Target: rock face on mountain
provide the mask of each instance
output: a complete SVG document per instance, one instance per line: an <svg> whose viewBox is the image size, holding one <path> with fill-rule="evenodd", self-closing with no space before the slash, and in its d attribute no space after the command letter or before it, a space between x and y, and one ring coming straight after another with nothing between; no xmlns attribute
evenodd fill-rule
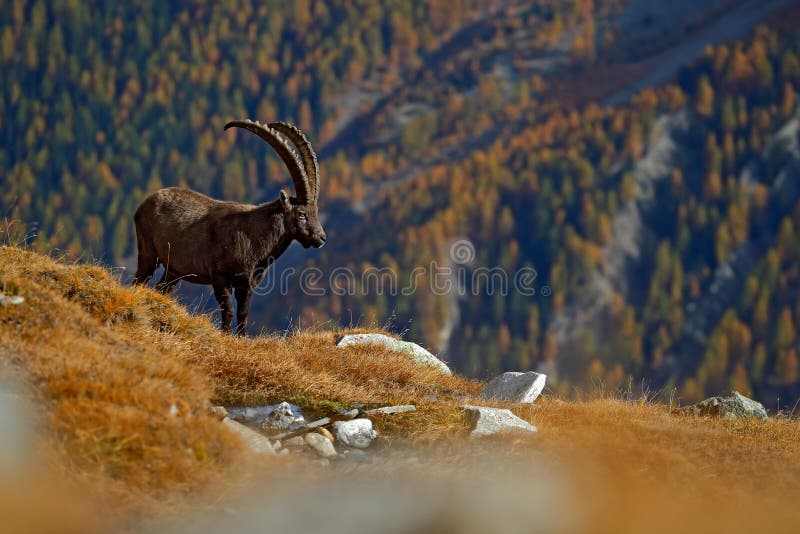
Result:
<svg viewBox="0 0 800 534"><path fill-rule="evenodd" d="M675 414L686 415L720 417L724 419L744 419L748 418L767 419L768 415L766 410L762 404L748 398L734 390L729 397L713 397L700 402L696 404L675 410Z"/></svg>
<svg viewBox="0 0 800 534"><path fill-rule="evenodd" d="M382 334L372 333L366 334L351 334L343 336L337 346L342 347L357 345L378 345L394 351L408 355L414 361L421 364L434 366L439 368L444 373L450 375L452 373L448 366L423 347L414 343L398 340Z"/></svg>
<svg viewBox="0 0 800 534"><path fill-rule="evenodd" d="M690 374L701 358L706 346L708 335L730 307L734 307L740 299L745 282L756 266L759 259L773 243L778 233L778 226L782 218L791 213L800 197L800 117L795 116L780 129L765 147L759 164L751 167L767 169L766 183L770 183L770 203L778 208L771 215L757 238L752 238L737 248L715 269L711 283L698 301L687 306L683 330L666 356L663 371L656 378L656 384L664 384L668 381L678 382L682 375ZM740 180L754 181L753 172L749 167Z"/></svg>
<svg viewBox="0 0 800 534"><path fill-rule="evenodd" d="M620 208L612 223L613 239L604 249L602 268L591 274L578 296L553 318L548 328L557 340L560 353L554 362L540 365L538 371L572 376L585 370L587 362L583 342L602 340L608 337L608 310L614 295L619 294L632 303L648 288L637 287L637 270L647 263L658 237L650 221L659 208L655 192L675 168L693 168L695 162L702 158L691 138L698 122L686 110L658 118L650 135L647 150L632 172L636 186L636 198ZM746 241L733 248L729 255L715 266L699 297L685 305L683 325L663 357L663 363L645 378L655 387L681 382L685 376L692 376L703 357L708 339L727 311L738 304L745 283L767 250L774 245L780 221L791 213L800 198L800 119L796 116L787 121L769 141L760 154L743 167L739 180L743 184L761 184L769 187L769 205L776 207L754 230ZM762 399L768 392L759 390Z"/></svg>
<svg viewBox="0 0 800 534"><path fill-rule="evenodd" d="M571 362L583 352L576 345L587 335L602 339L607 331L607 312L615 292L626 296L630 290L631 271L641 260L642 248L649 231L643 220L656 204L655 192L658 183L668 178L675 167L679 167L691 151L689 135L691 127L691 116L684 110L658 118L649 137L647 150L632 172L637 189L635 198L621 207L612 222L613 239L603 250L603 268L595 272L586 283L579 300L572 302L560 313L555 316L549 326L550 332L555 335L560 350L557 360L558 368L545 366L540 367L539 371L547 373L563 372L570 373L575 365L582 373L585 368L584 362Z"/></svg>

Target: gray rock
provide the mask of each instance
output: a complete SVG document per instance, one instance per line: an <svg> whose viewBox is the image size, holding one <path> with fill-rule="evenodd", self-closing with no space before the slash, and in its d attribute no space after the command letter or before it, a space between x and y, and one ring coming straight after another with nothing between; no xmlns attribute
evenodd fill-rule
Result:
<svg viewBox="0 0 800 534"><path fill-rule="evenodd" d="M368 419L360 418L347 421L338 421L333 424L333 433L337 441L342 443L347 446L361 449L369 447L371 443L379 434L372 428L372 422Z"/></svg>
<svg viewBox="0 0 800 534"><path fill-rule="evenodd" d="M473 437L485 436L513 431L522 432L528 432L532 433L537 431L536 427L516 416L509 409L494 408L468 405L463 405L462 408L466 410L473 428L471 435Z"/></svg>
<svg viewBox="0 0 800 534"><path fill-rule="evenodd" d="M315 432L306 434L304 438L306 444L310 446L317 454L323 458L329 458L334 457L338 454L332 443L326 437L321 434Z"/></svg>
<svg viewBox="0 0 800 534"><path fill-rule="evenodd" d="M359 411L356 407L352 409L344 412L343 411L341 415L348 418L349 419L354 419L358 417Z"/></svg>
<svg viewBox="0 0 800 534"><path fill-rule="evenodd" d="M258 454L269 455L274 455L276 454L270 442L266 437L251 429L229 418L226 418L221 421L225 426L238 436L252 451Z"/></svg>
<svg viewBox="0 0 800 534"><path fill-rule="evenodd" d="M282 402L275 406L265 418L262 424L262 428L270 430L286 430L294 423L303 421L297 417L292 409L292 405L287 402Z"/></svg>
<svg viewBox="0 0 800 534"><path fill-rule="evenodd" d="M693 405L685 407L675 410L675 413L686 415L705 416L720 417L726 419L735 419L750 418L767 419L768 415L766 410L762 404L742 395L738 391L733 391L730 397L712 397Z"/></svg>
<svg viewBox="0 0 800 534"><path fill-rule="evenodd" d="M305 427L307 429L313 429L327 425L331 422L331 419L327 417L320 419L307 424Z"/></svg>
<svg viewBox="0 0 800 534"><path fill-rule="evenodd" d="M491 399L502 400L517 403L532 403L539 397L545 386L547 376L543 374L532 372L506 372L487 383L477 397L486 400Z"/></svg>
<svg viewBox="0 0 800 534"><path fill-rule="evenodd" d="M353 334L345 335L339 342L337 346L342 347L362 345L377 345L408 355L414 361L421 364L434 366L439 368L444 373L450 375L452 373L448 366L423 347L414 343L398 340L382 334L372 333L367 334Z"/></svg>
<svg viewBox="0 0 800 534"><path fill-rule="evenodd" d="M416 411L416 407L413 405L399 405L395 406L390 406L373 409L365 411L365 414L381 414L388 415L401 413L412 412Z"/></svg>
<svg viewBox="0 0 800 534"><path fill-rule="evenodd" d="M25 299L21 296L10 296L0 293L0 305L18 305L23 303Z"/></svg>

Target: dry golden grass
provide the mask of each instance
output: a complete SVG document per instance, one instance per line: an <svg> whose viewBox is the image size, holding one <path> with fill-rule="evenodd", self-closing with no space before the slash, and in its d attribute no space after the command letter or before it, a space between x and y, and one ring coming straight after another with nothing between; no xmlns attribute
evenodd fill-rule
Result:
<svg viewBox="0 0 800 534"><path fill-rule="evenodd" d="M335 341L343 332L317 331L297 332L290 336L240 339L221 334L206 317L192 316L172 300L145 288L123 288L109 271L98 266L65 264L18 248L4 247L0 249L0 292L25 296L23 305L0 307L0 360L20 370L34 393L53 466L84 487L94 488L123 509L147 510L163 503L177 503L220 480L227 480L249 458L208 412L210 404L259 404L291 398L314 411L355 403L414 403L419 412L374 418L388 448L412 446L438 464L460 469L476 457L497 455L525 462L534 460L579 473L580 489L575 496L587 509L596 531L628 531L723 527L736 531L756 524L777 532L794 513L800 480L800 428L794 420L729 421L671 416L663 405L602 398L573 403L545 397L532 406L505 406L540 428L536 436L469 440L460 398L478 391L480 383L414 364L397 353L375 348L335 348Z"/></svg>
<svg viewBox="0 0 800 534"><path fill-rule="evenodd" d="M32 252L4 246L0 250L0 292L25 296L24 305L0 307L0 358L24 370L46 409L46 424L63 459L77 472L120 484L116 491L133 497L165 499L165 495L181 494L217 477L240 451L227 433L207 414L210 404L261 404L290 398L313 409L356 402L371 403L415 402L430 405L429 394L443 399L476 391L478 382L447 376L386 350L355 347L340 349L333 343L342 332L299 332L287 338L267 337L240 339L220 333L206 317L192 316L172 300L146 288L122 287L108 270L97 266L65 264Z"/></svg>

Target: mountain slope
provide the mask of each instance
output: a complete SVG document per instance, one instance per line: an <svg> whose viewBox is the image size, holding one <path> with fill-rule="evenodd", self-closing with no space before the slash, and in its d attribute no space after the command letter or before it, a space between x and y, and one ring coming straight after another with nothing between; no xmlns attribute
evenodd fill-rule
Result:
<svg viewBox="0 0 800 534"><path fill-rule="evenodd" d="M386 324L429 346L442 348L458 368L471 375L487 376L504 369L547 369L558 392L600 381L614 387L634 381L693 399L733 387L788 405L798 397L798 307L795 292L797 213L793 195L778 184L793 184L792 155L772 140L783 127L792 139L799 74L796 2L680 2L674 3L620 2L417 2L406 5L337 2L283 2L269 9L242 2L184 8L145 3L144 7L24 2L0 6L2 136L0 208L9 221L12 241L34 234L33 247L130 265L134 255L131 214L145 194L163 185L186 185L218 197L252 201L272 197L288 178L274 156L260 146L220 132L231 116L293 119L309 133L322 154L323 210L332 246L319 253L291 249L276 265L289 276L288 294L257 297L252 315L259 327L282 330L293 324ZM510 282L517 273L536 273L532 294L489 290L488 280L471 292L456 275L457 294L439 295L432 271L417 279L413 295L375 292L375 269L391 268L400 287L433 263L472 276L481 269L503 268ZM657 126L678 116L687 118L677 147L648 180L641 177L658 142ZM321 297L304 290L297 270L309 265L322 269ZM777 13L745 39L709 47L694 60L699 44L742 34L774 9ZM573 330L572 314L587 312L587 300L603 306L601 318ZM452 244L466 239L474 248L473 262L461 265L450 256ZM671 83L630 96L636 89L654 84L690 58ZM183 301L207 303L209 294L184 290ZM337 268L345 268L345 292L329 282ZM732 268L736 282L715 298Z"/></svg>
<svg viewBox="0 0 800 534"><path fill-rule="evenodd" d="M205 317L193 317L173 301L148 289L122 287L111 272L95 265L75 265L16 248L1 247L0 281L5 293L23 297L22 303L0 305L0 352L3 446L0 450L0 504L7 532L180 532L219 524L238 532L250 514L267 513L253 530L284 517L292 526L300 518L321 518L329 529L359 514L341 515L353 495L385 495L397 508L406 475L428 521L462 531L490 517L495 526L507 502L529 505L531 496L547 493L553 506L541 511L547 524L565 525L567 510L582 532L636 532L649 523L657 531L765 528L773 532L792 531L800 464L800 425L788 418L731 421L670 415L666 406L632 398L591 397L569 403L546 394L533 405L504 405L537 426L538 433L470 440L461 404L480 384L406 362L399 355L380 350L334 347L334 331L298 332L285 338L239 339L217 332ZM367 452L374 460L364 465L346 459L329 468L285 456L260 461L247 455L208 411L209 402L258 404L288 397L306 396L306 410L324 402L415 402L418 412L374 418L382 436ZM13 370L40 430L23 450L10 448L9 416L19 395L6 395L9 365ZM466 488L482 505L465 506L461 491L442 491L437 499L420 487ZM421 514L406 514L391 525L419 527ZM325 502L337 512L308 514L308 509L323 510ZM531 518L512 513L514 525Z"/></svg>

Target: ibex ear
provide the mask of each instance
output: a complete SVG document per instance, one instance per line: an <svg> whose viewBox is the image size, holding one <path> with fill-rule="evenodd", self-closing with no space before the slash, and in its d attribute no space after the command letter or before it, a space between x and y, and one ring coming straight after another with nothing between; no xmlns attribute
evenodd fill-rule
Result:
<svg viewBox="0 0 800 534"><path fill-rule="evenodd" d="M279 194L279 198L284 211L288 212L291 208L291 203L289 198L285 190L281 190Z"/></svg>

